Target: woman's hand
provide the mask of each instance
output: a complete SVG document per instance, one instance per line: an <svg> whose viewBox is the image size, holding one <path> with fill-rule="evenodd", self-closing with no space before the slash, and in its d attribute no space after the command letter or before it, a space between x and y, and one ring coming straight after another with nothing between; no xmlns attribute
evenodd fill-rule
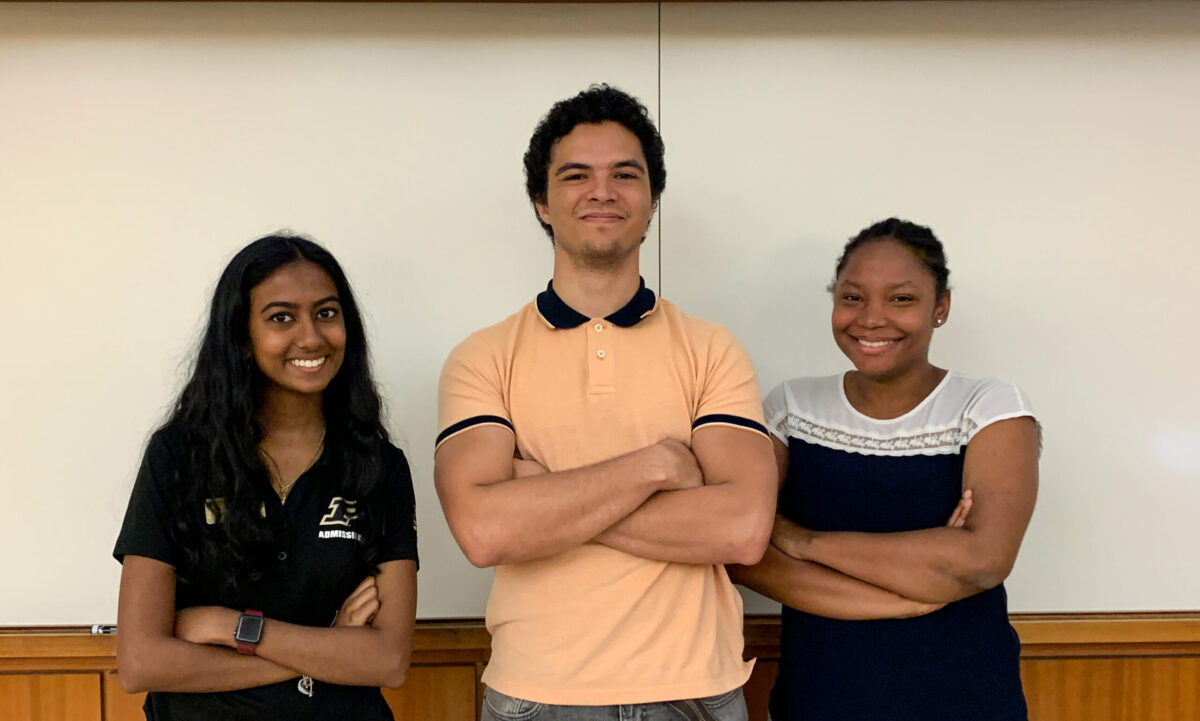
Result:
<svg viewBox="0 0 1200 721"><path fill-rule="evenodd" d="M963 528L968 517L973 504L973 491L967 488L963 493L946 526L950 528Z"/></svg>
<svg viewBox="0 0 1200 721"><path fill-rule="evenodd" d="M814 560L806 551L806 547L818 534L791 521L782 515L777 514L770 542L790 557L800 560ZM945 526L951 528L963 528L973 506L973 491L967 488L963 493Z"/></svg>
<svg viewBox="0 0 1200 721"><path fill-rule="evenodd" d="M944 603L926 603L911 601L912 607L910 611L899 614L895 618L913 618L929 614L944 608L948 604Z"/></svg>
<svg viewBox="0 0 1200 721"><path fill-rule="evenodd" d="M787 555L798 560L811 560L805 553L804 549L807 545L817 534L813 531L798 525L780 514L777 513L772 531L771 544L777 547Z"/></svg>
<svg viewBox="0 0 1200 721"><path fill-rule="evenodd" d="M333 627L356 627L370 625L380 607L376 578L372 575L368 575L345 600L336 614Z"/></svg>

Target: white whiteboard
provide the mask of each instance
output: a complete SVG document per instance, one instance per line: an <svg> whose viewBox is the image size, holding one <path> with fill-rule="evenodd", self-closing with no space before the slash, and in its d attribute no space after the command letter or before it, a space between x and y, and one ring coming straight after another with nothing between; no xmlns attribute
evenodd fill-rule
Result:
<svg viewBox="0 0 1200 721"><path fill-rule="evenodd" d="M785 377L844 368L828 334L826 285L840 242L871 221L896 213L931 225L947 243L955 292L950 324L937 335L934 360L965 372L1008 377L1030 394L1046 429L1039 507L1009 587L1013 610L1118 610L1200 608L1200 575L1189 553L1200 541L1192 516L1200 504L1200 391L1191 276L1200 265L1192 212L1200 193L1200 4L667 4L655 5L0 5L0 224L5 274L17 288L2 372L0 479L9 510L0 529L0 625L94 623L115 619L117 564L109 557L144 440L172 400L213 284L228 257L250 239L284 227L311 234L340 257L361 297L393 428L413 465L421 530L420 617L481 616L491 575L466 564L444 525L431 481L437 371L447 351L470 331L506 316L545 285L551 251L524 197L520 158L533 125L552 102L603 79L639 95L660 119L667 146L668 184L660 215L662 291L688 311L726 323L750 348L765 388ZM642 252L649 284L659 279L657 227Z"/></svg>

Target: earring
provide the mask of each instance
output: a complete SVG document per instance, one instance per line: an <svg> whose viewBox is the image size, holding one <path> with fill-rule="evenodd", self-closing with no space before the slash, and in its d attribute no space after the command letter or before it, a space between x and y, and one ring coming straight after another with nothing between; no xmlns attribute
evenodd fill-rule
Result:
<svg viewBox="0 0 1200 721"><path fill-rule="evenodd" d="M935 320L935 325L940 326L944 322L943 319L939 318Z"/></svg>

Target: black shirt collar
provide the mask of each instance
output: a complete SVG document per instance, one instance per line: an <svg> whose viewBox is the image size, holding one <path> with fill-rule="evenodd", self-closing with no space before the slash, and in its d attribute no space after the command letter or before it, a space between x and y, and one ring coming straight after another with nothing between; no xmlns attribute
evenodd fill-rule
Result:
<svg viewBox="0 0 1200 721"><path fill-rule="evenodd" d="M550 325L557 329L568 329L577 327L588 321L588 317L567 305L554 290L552 280L546 290L538 294L536 301L537 310ZM643 279L639 277L639 289L626 305L604 318L618 327L631 327L655 310L657 302L656 294L646 287Z"/></svg>

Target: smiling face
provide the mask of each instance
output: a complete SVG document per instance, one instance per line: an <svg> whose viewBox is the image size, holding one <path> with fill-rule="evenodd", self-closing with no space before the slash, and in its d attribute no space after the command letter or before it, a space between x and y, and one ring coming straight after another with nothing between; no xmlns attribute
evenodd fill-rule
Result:
<svg viewBox="0 0 1200 721"><path fill-rule="evenodd" d="M273 389L300 394L322 393L338 372L343 360L346 342L346 332L335 282L321 267L307 260L298 260L281 266L250 291L249 334L256 363Z"/></svg>
<svg viewBox="0 0 1200 721"><path fill-rule="evenodd" d="M854 250L835 282L833 292L832 330L836 343L860 373L874 380L890 380L929 369L928 352L933 329L946 321L951 298L948 291L938 297L934 277L908 248L890 238L867 243Z"/></svg>
<svg viewBox="0 0 1200 721"><path fill-rule="evenodd" d="M645 156L639 139L620 123L607 121L578 125L555 143L552 149L545 203L535 203L539 215L553 230L556 252L566 253L578 266L593 268L611 267L635 253L645 236L654 208Z"/></svg>

